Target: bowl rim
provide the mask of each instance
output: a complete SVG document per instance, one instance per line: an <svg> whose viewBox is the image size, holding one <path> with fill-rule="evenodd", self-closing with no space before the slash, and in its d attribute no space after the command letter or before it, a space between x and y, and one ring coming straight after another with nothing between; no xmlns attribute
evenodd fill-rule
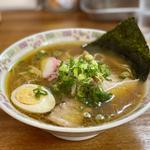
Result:
<svg viewBox="0 0 150 150"><path fill-rule="evenodd" d="M60 132L76 133L80 133L97 132L103 130L112 128L118 126L119 126L132 120L136 118L145 112L149 107L150 109L150 101L142 108L137 111L133 112L128 116L127 117L112 121L112 122L105 123L101 125L94 126L88 127L76 127L78 128L63 127L51 125L41 122L39 122L32 120L23 117L18 114L15 115L13 111L9 109L0 101L0 108L9 115L17 120L29 125L42 129L51 131ZM104 31L99 29L81 28L65 28L63 29L57 29L45 31L30 35L18 41L11 45L3 51L0 55L0 57L2 57L6 51L13 47L19 43L23 41L28 39L29 38L43 34L50 33L66 31L71 30L85 31L97 32L102 34L106 32Z"/></svg>

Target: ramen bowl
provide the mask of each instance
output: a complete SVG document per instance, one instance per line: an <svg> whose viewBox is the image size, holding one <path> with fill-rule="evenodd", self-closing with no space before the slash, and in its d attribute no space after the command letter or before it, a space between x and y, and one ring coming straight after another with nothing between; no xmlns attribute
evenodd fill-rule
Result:
<svg viewBox="0 0 150 150"><path fill-rule="evenodd" d="M106 32L101 30L87 29L74 28L72 29L63 29L47 31L32 35L21 40L12 45L5 50L4 51L0 56L0 108L12 117L28 125L30 125L49 132L50 133L59 138L67 140L76 141L84 140L89 139L96 136L97 135L101 132L106 130L123 124L136 118L146 111L150 106L150 100L149 102L150 92L149 84L150 82L150 76L148 77L147 82L147 86L146 93L144 97L142 102L140 104L135 110L120 118L116 120L99 125L90 127L76 127L78 128L63 127L52 125L45 123L30 117L22 113L15 108L10 101L7 95L6 88L6 78L8 73L11 69L14 64L23 56L39 47L49 45L56 43L65 42L90 42L96 39Z"/></svg>

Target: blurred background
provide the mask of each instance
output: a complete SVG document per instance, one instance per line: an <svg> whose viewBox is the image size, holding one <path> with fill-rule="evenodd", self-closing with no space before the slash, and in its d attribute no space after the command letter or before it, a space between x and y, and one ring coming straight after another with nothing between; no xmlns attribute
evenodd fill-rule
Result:
<svg viewBox="0 0 150 150"><path fill-rule="evenodd" d="M17 11L15 10L21 11L25 11L23 10L29 11L33 10L34 11L47 11L50 13L65 13L73 11L81 11L85 13L89 16L89 19L91 19L99 21L109 21L122 20L128 17L134 16L133 17L137 18L139 24L143 32L146 33L150 32L150 0L0 0L0 10L1 12L10 11ZM3 16L1 14L1 21Z"/></svg>

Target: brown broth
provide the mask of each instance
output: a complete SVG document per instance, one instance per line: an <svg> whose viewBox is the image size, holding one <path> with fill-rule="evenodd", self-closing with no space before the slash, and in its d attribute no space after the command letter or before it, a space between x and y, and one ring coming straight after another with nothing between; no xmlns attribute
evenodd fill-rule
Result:
<svg viewBox="0 0 150 150"><path fill-rule="evenodd" d="M40 62L42 58L40 60L37 56L37 52L41 50L44 50L48 53L44 57L56 55L56 50L58 52L57 53L61 53L63 54L57 57L60 59L65 59L65 57L68 57L68 53L73 56L81 54L84 50L80 46L84 43L75 43L71 42L73 43L65 43L45 46L38 49L36 51L29 54L22 58L19 62L15 64L8 75L6 83L7 92L10 99L11 92L16 88L25 83L29 83L42 85L46 87L49 87L49 82L46 80L34 74L30 73L29 72L29 66L34 66L40 69ZM136 109L137 107L142 101L145 91L145 85L144 83L139 81L137 85L126 85L122 87L121 86L119 90L112 90L111 92L117 96L110 102L105 103L101 105L101 107L96 108L92 108L92 117L90 118L85 118L83 122L83 126L92 126L110 121L116 120L116 119L120 118ZM104 62L109 65L110 68L112 72L119 75L124 69L119 66L123 65L127 65L128 66L127 62L123 59L114 54L103 52L101 52L100 57L101 58L97 57L97 59L103 59ZM48 123L52 123L51 122L46 120L45 118L46 114L44 115L37 115L25 112L21 110L19 110L26 114L32 117ZM60 103L60 97L55 96L54 94L57 103ZM102 118L100 119L96 120L96 116Z"/></svg>

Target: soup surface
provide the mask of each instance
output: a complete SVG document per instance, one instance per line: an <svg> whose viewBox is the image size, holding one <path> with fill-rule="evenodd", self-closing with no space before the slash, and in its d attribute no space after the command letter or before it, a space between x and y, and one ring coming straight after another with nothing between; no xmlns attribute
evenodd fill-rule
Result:
<svg viewBox="0 0 150 150"><path fill-rule="evenodd" d="M110 72L107 76L100 81L92 77L95 83L100 82L103 89L105 93L105 97L110 97L104 102L99 100L97 103L93 103L91 98L87 103L87 100L75 95L77 91L77 85L72 87L71 94L65 94L64 90L68 89L69 85L68 84L57 92L51 88L63 81L57 81L56 77L46 77L46 71L44 75L43 66L49 69L54 66L47 63L47 59L57 61L57 67L61 65L61 68L63 71L62 62L74 58L78 58L85 50L80 46L84 43L62 43L60 44L50 45L42 47L31 53L23 57L20 61L15 64L9 73L7 79L7 92L10 99L14 106L20 111L34 118L45 122L50 124L54 124L59 126L70 127L89 126L93 126L118 119L131 112L141 103L145 92L145 83L138 81L140 80L135 79L130 68L130 67L126 61L115 54L102 51L94 53L88 56L92 55L94 60L96 60L100 65L100 62L108 66ZM40 85L46 89L34 88L33 90L35 95L32 95L27 89L18 96L13 96L16 98L21 98L20 103L26 104L26 107L36 104L34 111L27 111L33 109L22 109L21 105L17 105L13 100L12 92L17 88L25 84L33 84ZM41 106L37 107L37 103L35 99L30 100L30 98L35 96L39 98L41 93L42 97L45 95L51 96L55 99L55 104L53 101L45 103L45 105L50 105L50 103L55 105L50 111L41 111L41 108L46 109L51 109L49 108L44 108L47 106ZM82 80L83 75L77 74L78 81ZM48 91L51 91L49 95L47 95ZM88 91L85 95L90 95ZM26 93L29 93L30 97L27 96ZM85 67L85 65L83 66L81 62L81 67ZM57 76L59 77L59 72L57 72ZM106 93L108 91L108 96ZM40 100L38 103L40 104Z"/></svg>

